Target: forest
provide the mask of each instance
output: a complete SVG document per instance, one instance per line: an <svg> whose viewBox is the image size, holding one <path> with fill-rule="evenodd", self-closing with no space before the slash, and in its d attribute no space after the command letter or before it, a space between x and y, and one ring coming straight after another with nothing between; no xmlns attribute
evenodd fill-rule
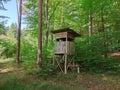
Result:
<svg viewBox="0 0 120 90"><path fill-rule="evenodd" d="M0 90L120 90L120 81L119 77L120 73L120 0L0 0L0 86ZM15 1L16 5L17 15L17 22L13 21L9 26L5 25L9 22L9 15L3 15L1 12L2 11L6 12L8 8L4 6L9 4L7 3ZM55 53L56 47L59 52L64 48L65 49L65 53ZM74 53L74 54L68 56L67 52ZM67 36L64 36L67 31ZM62 47L62 43L66 43L63 45ZM24 23L25 27L22 26ZM79 37L76 36L79 35Z"/></svg>

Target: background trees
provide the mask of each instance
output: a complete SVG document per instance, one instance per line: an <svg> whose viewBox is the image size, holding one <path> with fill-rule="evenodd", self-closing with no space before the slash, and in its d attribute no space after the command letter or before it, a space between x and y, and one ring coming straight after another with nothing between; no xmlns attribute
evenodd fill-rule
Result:
<svg viewBox="0 0 120 90"><path fill-rule="evenodd" d="M85 70L94 70L99 71L114 68L116 64L112 61L113 59L108 57L108 54L114 52L119 51L120 43L120 32L119 30L120 26L119 22L120 14L119 8L120 10L120 4L119 0L105 0L107 1L99 0L74 0L76 1L70 0L43 0L43 5L40 5L42 9L42 11L38 13L38 0L30 0L28 1L24 1L23 5L24 7L23 11L24 19L24 20L27 24L27 28L25 28L22 32L21 53L21 57L25 65L30 66L28 67L33 68L36 60L37 58L37 49L35 48L40 48L41 43L43 47L41 48L43 51L42 55L43 61L43 66L52 60L54 43L54 38L52 34L49 32L52 30L56 30L56 29L68 27L73 29L77 32L82 34L81 38L76 39L76 56L75 58L76 62L84 62L82 63L83 65ZM39 28L40 32L42 30L42 36L41 33L38 34L38 26L40 29ZM42 13L42 17L38 20L38 16L41 15L40 13ZM39 46L36 45L39 41ZM38 40L37 42L38 37L38 35L40 35ZM40 26L37 24L40 22ZM41 22L41 18L43 22Z"/></svg>
<svg viewBox="0 0 120 90"><path fill-rule="evenodd" d="M111 59L108 59L107 54L110 53L115 50L115 47L118 47L117 41L119 41L119 36L120 35L116 34L120 32L118 27L119 27L118 23L117 23L119 19L118 20L119 14L118 17L115 17L116 15L114 15L120 12L116 10L120 9L119 8L119 2L118 0L112 1L114 0L101 1L103 0L74 0L76 1L70 0L63 0L59 1L53 0L46 1L43 1L42 11L43 15L42 17L43 21L42 26L43 37L42 35L43 42L43 59L45 59L43 62L48 60L50 57L52 52L51 43L53 42L53 38L51 33L50 32L51 30L55 30L61 28L69 27L80 33L82 33L82 37L81 38L76 40L76 46L77 50L76 61L83 61L85 66L88 68L94 66L96 66L92 69L97 68L99 62L99 64L103 64L103 62L109 62L107 61ZM38 14L37 10L37 6L38 5L33 3L37 2L36 3L38 2L36 1L33 2L32 0L30 1L25 3L26 7L31 12L29 16L26 17L27 22L29 23L29 27L32 29L31 32L31 37L32 35L35 39L37 36L37 27L36 27L38 22L37 20ZM104 67L100 65L99 68L103 68ZM45 49L44 46L48 45L47 46ZM44 54L48 56L44 57ZM44 53L45 51L47 54ZM78 50L79 48L79 52Z"/></svg>
<svg viewBox="0 0 120 90"><path fill-rule="evenodd" d="M110 89L110 90L114 89L119 90L120 84L119 78L120 72L120 31L120 0L23 0L22 8L23 10L23 19L26 24L26 28L22 28L21 33L21 43L18 44L21 45L20 52L17 52L21 55L18 58L21 60L20 67L16 67L15 62L11 60L16 57L17 35L17 28L20 27L20 22L18 27L17 23L13 23L8 27L6 27L5 22L7 18L0 17L0 77L3 77L0 80L0 89L6 90L7 89L14 89L18 90L27 89L36 89L36 90L40 89L47 90L47 89L54 90L58 89L63 90L69 89L76 90L85 90L89 89L94 90L100 88L104 90ZM75 46L76 52L74 60L76 65L76 63L80 65L80 73L78 74L76 73L76 69L73 69L72 72L65 75L62 74L57 67L53 66L52 62L54 54L54 45L55 39L53 35L51 34L51 30L56 30L61 28L65 28L67 27L73 29L77 32L81 34L81 37L75 39ZM0 0L0 10L4 9L3 8L3 2L9 0ZM36 68L36 64L40 69ZM20 19L18 16L18 22ZM37 65L36 60L38 60ZM16 0L19 1L21 0ZM39 4L39 9L38 7ZM3 58L8 58L6 59Z"/></svg>
<svg viewBox="0 0 120 90"><path fill-rule="evenodd" d="M0 15L0 34L5 34L6 30L5 25L7 21L8 17L9 16L6 16ZM0 3L0 12L2 10L6 11L7 10L4 6L4 2L5 3L10 0L1 0Z"/></svg>
<svg viewBox="0 0 120 90"><path fill-rule="evenodd" d="M8 32L7 30L6 35L14 39L17 39L17 31L18 27L17 23L12 23L8 28Z"/></svg>

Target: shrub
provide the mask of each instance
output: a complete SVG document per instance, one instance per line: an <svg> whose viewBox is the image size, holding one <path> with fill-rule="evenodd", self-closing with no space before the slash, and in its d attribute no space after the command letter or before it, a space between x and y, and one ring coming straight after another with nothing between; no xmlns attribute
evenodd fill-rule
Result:
<svg viewBox="0 0 120 90"><path fill-rule="evenodd" d="M28 72L32 72L35 68L36 67L37 53L37 46L36 46L34 41L30 41L30 42L24 39L23 39L21 43L21 56L22 62L24 66Z"/></svg>
<svg viewBox="0 0 120 90"><path fill-rule="evenodd" d="M0 39L0 47L1 53L0 51L1 55L1 56L5 57L9 58L7 57L11 57L15 56L16 50L16 46L15 42L13 42L6 38L7 39Z"/></svg>
<svg viewBox="0 0 120 90"><path fill-rule="evenodd" d="M87 71L98 72L96 73L106 71L113 70L113 71L118 69L119 68L119 64L114 62L117 59L115 58L111 58L107 57L108 50L109 51L110 51L107 45L106 47L104 43L107 41L104 38L104 33L101 34L97 35L94 35L90 37L82 37L81 39L77 39L76 42L76 59L75 57L76 62L83 62L81 63L82 67L82 70Z"/></svg>
<svg viewBox="0 0 120 90"><path fill-rule="evenodd" d="M46 79L47 79L47 77L56 75L55 67L52 65L48 63L48 64L42 66L44 67L41 68L36 70L36 72L34 74L35 77L42 77Z"/></svg>

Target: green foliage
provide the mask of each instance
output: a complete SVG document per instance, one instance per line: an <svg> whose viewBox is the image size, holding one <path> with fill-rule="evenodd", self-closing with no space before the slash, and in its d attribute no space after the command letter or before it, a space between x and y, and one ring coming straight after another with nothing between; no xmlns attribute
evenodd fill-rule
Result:
<svg viewBox="0 0 120 90"><path fill-rule="evenodd" d="M20 83L18 79L15 77L10 77L9 80L8 80L2 85L0 85L0 89L3 90L24 90L25 86L24 84Z"/></svg>
<svg viewBox="0 0 120 90"><path fill-rule="evenodd" d="M4 24L0 24L0 35L5 34L6 34L7 29L5 28Z"/></svg>
<svg viewBox="0 0 120 90"><path fill-rule="evenodd" d="M64 86L60 86L55 84L56 85L52 84L50 84L43 82L45 83L33 82L32 82L29 84L21 82L18 78L14 77L10 77L12 78L8 78L10 79L8 80L3 84L0 84L0 89L3 90L72 90L69 88Z"/></svg>
<svg viewBox="0 0 120 90"><path fill-rule="evenodd" d="M48 63L49 64L43 65L43 67L39 69L34 72L34 76L38 78L40 77L44 77L42 78L46 79L50 76L52 76L56 75L55 67L52 65Z"/></svg>
<svg viewBox="0 0 120 90"><path fill-rule="evenodd" d="M8 28L4 26L4 29L2 26L3 32L0 28L0 36L1 34L0 43L0 55L4 56L2 57L8 57L6 58L10 57L14 57L16 52L16 45L17 31L17 24L12 23L10 27L7 29L9 30L5 29ZM0 27L1 29L1 24Z"/></svg>
<svg viewBox="0 0 120 90"><path fill-rule="evenodd" d="M120 23L119 14L120 14L119 9L120 8L119 4L119 0L103 0L105 1L97 0L74 0L76 1L70 0L52 0L48 2L48 17L49 27L48 34L49 38L51 35L50 30L62 28L66 27L70 27L76 31L80 32L84 35L81 38L76 40L76 56L75 58L76 62L82 62L82 69L89 71L100 72L108 70L114 70L118 68L119 68L119 64L115 63L115 59L111 58L108 58L107 55L110 51L113 51L120 46L120 35L119 28L120 26L119 21ZM38 42L37 40L38 36L38 27L36 27L38 23L38 8L37 4L38 0L30 0L28 1L24 1L26 8L24 11L25 19L28 23L28 27L32 30L24 30L22 31L21 50L21 59L28 72L33 72L35 71L38 76L45 76L52 75L54 68L51 64L53 56L53 50L54 44L50 37L49 39L48 37L48 44L46 47L44 41L46 33L45 17L44 8L43 9L42 33L43 38L42 57L42 62L43 66L40 70L36 71L35 70L36 68L37 55L38 51L37 52ZM8 57L14 56L16 47L16 40L17 26L14 22L9 28L7 32L5 32L6 30L4 26L5 25L0 24L0 34L6 34L7 39L0 39L0 54L4 55ZM88 38L88 29L90 25L88 23L90 22L89 18L90 14L92 18L92 36ZM105 32L101 32L103 28L102 29L102 25L104 26ZM45 6L45 2L43 0L43 7ZM103 16L103 22L101 19ZM109 45L105 45L106 42Z"/></svg>
<svg viewBox="0 0 120 90"><path fill-rule="evenodd" d="M54 66L51 65L52 60L53 56L52 53L53 55L53 43L52 41L48 43L51 43L47 46L43 46L42 51L43 51L42 56L42 68L38 69L36 69L37 65L36 66L37 56L37 42L36 38L32 38L31 35L27 34L25 34L27 35L22 38L21 49L21 53L22 61L28 73L34 74L35 77L41 77L45 78L49 76L50 74L50 76L55 75L55 70Z"/></svg>
<svg viewBox="0 0 120 90"><path fill-rule="evenodd" d="M42 74L47 74L47 75L51 73L52 71L51 72L49 71L53 69L51 65L51 64L53 57L53 42L51 41L49 41L49 45L47 46L46 47L43 42L43 46L44 45L42 49L43 53L42 54L42 60L43 68L37 71L35 71L37 64L36 66L37 56L37 52L38 54L37 49L37 39L32 37L30 34L30 32L28 31L25 36L23 36L21 44L21 53L22 61L25 67L29 73L32 73L37 72L37 73L39 77L39 73L43 75L41 76L46 76ZM41 71L42 73L39 72Z"/></svg>
<svg viewBox="0 0 120 90"><path fill-rule="evenodd" d="M109 53L110 49L109 51L110 47L109 49L107 45L106 47L104 43L106 42L106 41L104 37L104 35L107 33L102 33L98 35L94 35L91 37L83 37L80 39L76 40L76 62L81 62L82 68L83 70L88 71L97 72L97 73L111 70L115 71L113 70L118 70L120 67L119 68L119 63L115 62L117 59L118 58L111 58L107 57L107 53ZM107 42L109 42L108 40Z"/></svg>
<svg viewBox="0 0 120 90"><path fill-rule="evenodd" d="M53 41L49 41L48 46L45 46L43 43L43 49L42 47L43 52L42 56L43 60L43 64L46 64L52 62L54 53L53 50L54 52L54 42Z"/></svg>
<svg viewBox="0 0 120 90"><path fill-rule="evenodd" d="M18 26L17 28L17 23L12 23L9 28L7 32L6 31L7 36L13 38L13 39L17 39L17 32Z"/></svg>
<svg viewBox="0 0 120 90"><path fill-rule="evenodd" d="M0 39L0 48L1 52L0 50L1 56L5 57L9 58L7 57L11 57L15 56L16 48L16 44L12 42L8 39L6 38L7 39L3 38L5 39Z"/></svg>
<svg viewBox="0 0 120 90"><path fill-rule="evenodd" d="M36 66L37 54L37 46L35 45L35 41L32 40L30 41L26 39L22 39L21 46L21 53L22 61L24 65L29 72L33 72L32 71L35 67Z"/></svg>

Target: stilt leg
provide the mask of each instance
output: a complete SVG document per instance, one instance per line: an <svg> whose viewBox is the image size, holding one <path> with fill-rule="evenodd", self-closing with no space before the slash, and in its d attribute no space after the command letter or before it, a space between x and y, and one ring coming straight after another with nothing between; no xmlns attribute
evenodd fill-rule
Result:
<svg viewBox="0 0 120 90"><path fill-rule="evenodd" d="M78 65L77 69L77 73L80 73L80 69Z"/></svg>
<svg viewBox="0 0 120 90"><path fill-rule="evenodd" d="M65 59L64 68L64 73L67 74L67 55L65 55Z"/></svg>

